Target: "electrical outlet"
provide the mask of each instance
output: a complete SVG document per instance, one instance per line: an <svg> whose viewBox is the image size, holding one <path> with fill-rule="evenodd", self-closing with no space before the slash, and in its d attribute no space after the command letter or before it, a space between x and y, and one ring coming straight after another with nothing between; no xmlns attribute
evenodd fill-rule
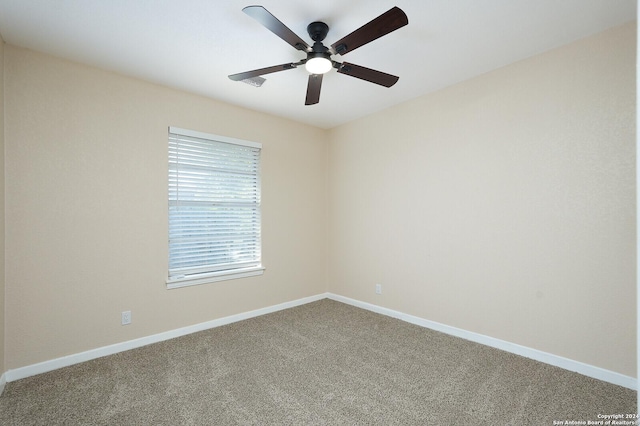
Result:
<svg viewBox="0 0 640 426"><path fill-rule="evenodd" d="M122 325L126 325L131 324L132 320L132 316L131 311L123 311L121 315L121 321Z"/></svg>
<svg viewBox="0 0 640 426"><path fill-rule="evenodd" d="M375 289L376 294L382 294L382 288L381 284L376 284Z"/></svg>

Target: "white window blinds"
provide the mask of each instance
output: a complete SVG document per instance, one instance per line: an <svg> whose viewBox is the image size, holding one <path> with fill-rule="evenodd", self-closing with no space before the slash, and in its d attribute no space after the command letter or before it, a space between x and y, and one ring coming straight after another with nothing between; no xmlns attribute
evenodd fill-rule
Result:
<svg viewBox="0 0 640 426"><path fill-rule="evenodd" d="M260 176L260 160L261 144L226 138L178 128L169 127L169 282L231 271L240 272L248 268L260 267L261 261Z"/></svg>

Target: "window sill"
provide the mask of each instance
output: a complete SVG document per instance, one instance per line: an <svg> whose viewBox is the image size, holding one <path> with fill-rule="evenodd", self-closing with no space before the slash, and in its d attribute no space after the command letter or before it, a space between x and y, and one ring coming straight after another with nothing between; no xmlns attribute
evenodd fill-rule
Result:
<svg viewBox="0 0 640 426"><path fill-rule="evenodd" d="M168 280L166 282L167 289L172 289L210 283L220 281L243 278L254 276L262 275L265 269L262 265L254 267L230 270L216 272L204 274L199 274L176 279Z"/></svg>

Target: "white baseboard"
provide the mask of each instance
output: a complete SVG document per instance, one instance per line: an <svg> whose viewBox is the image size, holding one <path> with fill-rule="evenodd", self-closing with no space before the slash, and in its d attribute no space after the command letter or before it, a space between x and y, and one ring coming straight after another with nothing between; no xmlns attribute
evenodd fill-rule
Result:
<svg viewBox="0 0 640 426"><path fill-rule="evenodd" d="M6 373L3 373L0 377L0 396L2 396L7 380L6 375Z"/></svg>
<svg viewBox="0 0 640 426"><path fill-rule="evenodd" d="M637 379L632 377L563 357L502 340L428 320L357 300L334 294L328 293L327 298L358 307L430 329L512 353L600 380L637 391Z"/></svg>
<svg viewBox="0 0 640 426"><path fill-rule="evenodd" d="M83 352L7 371L0 380L0 385L5 384L2 380L10 382L83 362L159 342L205 330L252 318L328 298L326 293L300 299L230 316L160 333Z"/></svg>
<svg viewBox="0 0 640 426"><path fill-rule="evenodd" d="M331 293L325 293L218 319L99 348L7 371L0 378L0 396L6 383L68 366L174 338L279 311L327 298L374 312L437 331L512 353L600 380L628 388L637 391L637 379L577 361L491 337L406 314L386 308Z"/></svg>

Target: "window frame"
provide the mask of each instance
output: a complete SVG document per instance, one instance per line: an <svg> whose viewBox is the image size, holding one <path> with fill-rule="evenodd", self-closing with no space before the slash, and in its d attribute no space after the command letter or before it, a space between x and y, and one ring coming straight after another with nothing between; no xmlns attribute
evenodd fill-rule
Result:
<svg viewBox="0 0 640 426"><path fill-rule="evenodd" d="M166 284L167 289L171 289L241 278L262 275L265 269L262 263L262 231L261 220L262 216L261 197L261 164L262 144L260 143L233 138L170 126L168 130L168 154L170 155L172 134L189 138L195 138L206 141L256 148L260 151L258 155L256 176L257 188L257 206L259 217L257 243L258 241L258 257L257 261L250 261L256 265L241 267L234 267L227 269L216 269L211 271L172 276L170 266L171 250L169 237L172 199L170 194L171 190L171 158L168 158L168 165L167 174L168 180L167 187L168 191L167 196L167 228L168 232L167 239L168 257Z"/></svg>

